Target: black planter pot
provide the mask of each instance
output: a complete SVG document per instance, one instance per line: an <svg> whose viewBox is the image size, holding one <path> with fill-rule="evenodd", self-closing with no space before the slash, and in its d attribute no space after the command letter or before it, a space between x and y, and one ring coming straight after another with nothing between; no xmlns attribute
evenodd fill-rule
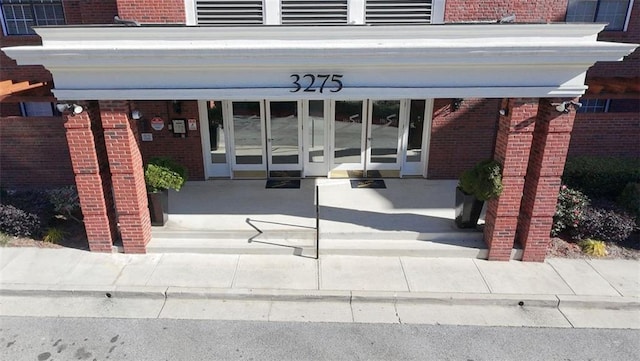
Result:
<svg viewBox="0 0 640 361"><path fill-rule="evenodd" d="M160 192L148 193L148 203L151 221L151 226L164 226L168 219L168 192L169 191L165 190Z"/></svg>
<svg viewBox="0 0 640 361"><path fill-rule="evenodd" d="M455 222L458 228L475 228L483 208L484 202L475 198L473 195L469 195L465 193L458 187L456 189L456 203Z"/></svg>

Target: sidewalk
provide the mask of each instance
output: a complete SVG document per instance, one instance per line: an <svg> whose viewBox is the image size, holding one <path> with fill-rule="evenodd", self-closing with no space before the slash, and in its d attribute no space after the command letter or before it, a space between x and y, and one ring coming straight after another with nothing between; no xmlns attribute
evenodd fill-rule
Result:
<svg viewBox="0 0 640 361"><path fill-rule="evenodd" d="M67 316L150 317L292 321L431 323L454 323L523 326L640 328L640 261L549 259L546 263L498 262L460 258L321 256L319 260L286 255L155 254L140 255L93 253L70 249L0 248L0 315Z"/></svg>

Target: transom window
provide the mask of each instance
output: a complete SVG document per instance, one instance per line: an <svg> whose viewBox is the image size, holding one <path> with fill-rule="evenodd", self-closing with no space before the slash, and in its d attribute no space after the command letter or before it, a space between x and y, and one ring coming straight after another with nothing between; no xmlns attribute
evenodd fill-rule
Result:
<svg viewBox="0 0 640 361"><path fill-rule="evenodd" d="M0 0L0 10L2 17L2 25L4 33L8 35L26 35L35 34L31 26L48 25L65 25L64 10L61 0Z"/></svg>
<svg viewBox="0 0 640 361"><path fill-rule="evenodd" d="M566 22L596 22L609 23L604 30L624 30L630 6L632 2L631 0L569 0L566 18Z"/></svg>

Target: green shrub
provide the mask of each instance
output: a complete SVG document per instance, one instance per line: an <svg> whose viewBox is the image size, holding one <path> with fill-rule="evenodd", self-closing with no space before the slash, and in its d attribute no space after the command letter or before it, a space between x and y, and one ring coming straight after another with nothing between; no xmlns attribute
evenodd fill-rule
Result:
<svg viewBox="0 0 640 361"><path fill-rule="evenodd" d="M186 168L178 164L169 158L163 157L153 158L147 165L145 172L145 180L148 192L156 192L171 189L178 191L180 190L187 178Z"/></svg>
<svg viewBox="0 0 640 361"><path fill-rule="evenodd" d="M40 235L41 231L41 224L40 219L37 215L26 212L11 205L4 204L0 204L0 231L9 235L15 236L36 237Z"/></svg>
<svg viewBox="0 0 640 361"><path fill-rule="evenodd" d="M78 212L80 209L80 203L78 194L75 186L65 186L67 187L62 187L48 190L47 192L49 201L50 201L54 208L54 211L60 214L69 214Z"/></svg>
<svg viewBox="0 0 640 361"><path fill-rule="evenodd" d="M564 184L572 188L580 190L589 196L594 198L601 197L606 197L614 199L621 193L626 184L633 182L640 182L640 158L589 157L577 157L568 159L564 171L562 179Z"/></svg>
<svg viewBox="0 0 640 361"><path fill-rule="evenodd" d="M584 215L578 227L574 229L574 238L579 240L591 238L614 242L620 242L626 240L636 228L634 219L626 214L617 212L612 210L608 210L601 208L585 207Z"/></svg>
<svg viewBox="0 0 640 361"><path fill-rule="evenodd" d="M41 222L45 223L50 220L54 213L54 206L49 202L49 198L46 192L42 190L21 190L19 191L8 191L2 199L2 204L11 205L27 213L33 214L39 217Z"/></svg>
<svg viewBox="0 0 640 361"><path fill-rule="evenodd" d="M553 218L553 224L551 232L551 236L557 236L565 231L572 231L576 229L584 216L585 208L589 205L590 201L588 197L581 192L570 188L565 185L563 185L560 190L556 207L556 211Z"/></svg>
<svg viewBox="0 0 640 361"><path fill-rule="evenodd" d="M497 197L501 194L503 189L502 180L502 169L499 162L489 159L480 162L470 169L464 172L460 177L458 185L464 193L473 195L479 200L485 201Z"/></svg>
<svg viewBox="0 0 640 361"><path fill-rule="evenodd" d="M625 187L620 195L617 200L618 205L629 213L630 215L635 216L637 226L640 226L640 183L628 183Z"/></svg>

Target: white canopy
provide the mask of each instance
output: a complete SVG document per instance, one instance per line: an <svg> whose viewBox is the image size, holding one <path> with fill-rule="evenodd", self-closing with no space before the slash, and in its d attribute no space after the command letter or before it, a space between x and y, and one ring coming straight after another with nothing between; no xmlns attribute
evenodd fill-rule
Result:
<svg viewBox="0 0 640 361"><path fill-rule="evenodd" d="M401 26L324 26L302 27L274 26L251 27L91 26L41 27L35 29L44 43L40 46L22 46L1 48L5 53L22 65L43 64L53 75L55 86L54 93L58 99L90 100L147 99L314 99L470 97L574 97L583 94L586 88L584 82L587 69L598 61L619 61L639 45L597 41L597 34L604 28L602 24L456 24L451 25ZM324 79L328 80L321 94L320 87ZM296 81L302 88L296 92Z"/></svg>

